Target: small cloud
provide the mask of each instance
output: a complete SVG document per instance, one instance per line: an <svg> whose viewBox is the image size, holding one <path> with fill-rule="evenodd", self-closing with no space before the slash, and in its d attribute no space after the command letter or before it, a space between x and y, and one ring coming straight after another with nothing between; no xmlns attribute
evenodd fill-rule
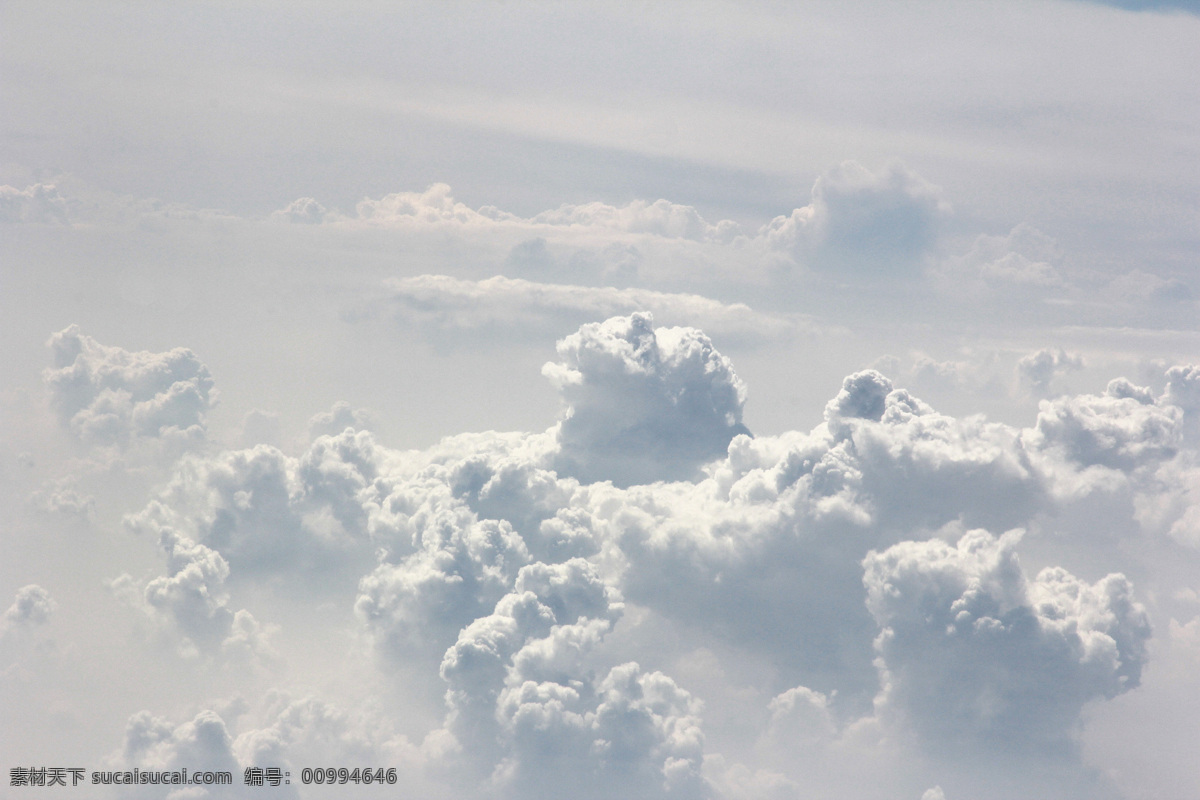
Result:
<svg viewBox="0 0 1200 800"><path fill-rule="evenodd" d="M702 326L716 335L753 340L785 335L802 326L803 322L757 311L741 303L728 304L699 295L668 293L633 288L593 287L537 282L500 276L478 281L465 280L443 275L423 275L391 280L387 284L404 318L450 330L493 328L549 330L632 312L643 312L675 324Z"/></svg>
<svg viewBox="0 0 1200 800"><path fill-rule="evenodd" d="M189 350L180 347L164 353L136 352L105 345L82 333L76 324L53 335L47 343L54 355L54 367L43 370L43 377L50 389L51 399L65 427L81 441L105 444L126 444L136 438L203 439L206 435L205 415L215 403L213 381L207 367Z"/></svg>
<svg viewBox="0 0 1200 800"><path fill-rule="evenodd" d="M1069 354L1061 348L1057 350L1043 349L1023 357L1018 362L1016 368L1018 384L1026 390L1038 396L1044 396L1050 393L1052 383L1057 377L1069 372L1081 370L1084 365L1083 358L1077 354Z"/></svg>
<svg viewBox="0 0 1200 800"><path fill-rule="evenodd" d="M54 185L46 185L38 183L22 190L6 185L0 186L0 223L23 223L69 225L69 213L67 201Z"/></svg>
<svg viewBox="0 0 1200 800"><path fill-rule="evenodd" d="M315 414L308 422L308 432L310 440L325 435L334 436L341 433L348 428L359 430L369 430L374 427L373 416L369 411L352 408L347 401L336 401L330 411Z"/></svg>
<svg viewBox="0 0 1200 800"><path fill-rule="evenodd" d="M759 231L758 237L774 247L792 252L798 260L820 270L835 272L847 277L856 274L894 275L912 271L923 259L935 242L940 222L949 212L949 206L941 199L940 190L904 166L892 165L876 174L856 162L847 161L825 172L814 183L810 204L785 216L777 217Z"/></svg>
<svg viewBox="0 0 1200 800"><path fill-rule="evenodd" d="M328 213L327 209L312 197L303 197L292 202L285 208L272 213L272 218L291 223L304 224L318 224L324 221Z"/></svg>
<svg viewBox="0 0 1200 800"><path fill-rule="evenodd" d="M36 584L31 584L20 588L17 592L13 603L6 611L4 615L5 622L14 626L32 626L44 624L48 621L51 614L57 605L47 590Z"/></svg>

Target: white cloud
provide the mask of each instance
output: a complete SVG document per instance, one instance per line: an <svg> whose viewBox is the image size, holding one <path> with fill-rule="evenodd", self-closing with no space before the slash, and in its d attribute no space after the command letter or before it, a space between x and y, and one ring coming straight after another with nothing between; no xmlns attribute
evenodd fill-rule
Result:
<svg viewBox="0 0 1200 800"><path fill-rule="evenodd" d="M328 213L327 209L314 199L310 197L296 199L284 209L273 212L272 217L289 223L312 224L318 224L325 220Z"/></svg>
<svg viewBox="0 0 1200 800"><path fill-rule="evenodd" d="M1029 438L1031 444L1083 469L1094 467L1130 471L1140 467L1149 467L1174 455L1181 444L1181 412L1176 406L1156 404L1151 392L1124 379L1113 379L1103 395L1081 395L1041 401L1036 425Z"/></svg>
<svg viewBox="0 0 1200 800"><path fill-rule="evenodd" d="M1060 348L1056 351L1049 349L1043 349L1025 356L1018 361L1016 371L1019 384L1035 394L1044 396L1050 393L1052 382L1060 375L1081 369L1084 365L1082 357L1077 354L1069 354Z"/></svg>
<svg viewBox="0 0 1200 800"><path fill-rule="evenodd" d="M216 401L209 369L189 350L180 347L165 353L135 352L101 344L73 325L54 334L47 343L53 351L55 367L44 370L43 377L50 389L52 401L63 423L76 437L89 442L125 444L139 437L152 438L161 437L184 442L202 439L206 436L206 414Z"/></svg>
<svg viewBox="0 0 1200 800"><path fill-rule="evenodd" d="M334 436L341 433L347 428L366 430L373 428L373 415L366 410L352 408L350 404L345 401L337 401L329 412L322 412L309 419L308 426L308 434L310 439L315 439L323 435Z"/></svg>
<svg viewBox="0 0 1200 800"><path fill-rule="evenodd" d="M646 312L667 323L697 325L716 334L752 340L784 336L798 328L797 322L777 315L758 312L741 303L727 304L700 295L668 293L636 288L591 287L538 282L498 276L479 281L464 280L444 275L421 275L415 277L389 280L387 285L403 316L421 325L453 329L542 328L572 325L629 312Z"/></svg>
<svg viewBox="0 0 1200 800"><path fill-rule="evenodd" d="M295 456L271 446L184 456L128 527L157 538L168 562L165 575L141 581L123 575L111 587L177 642L188 669L280 677L291 633L258 604L239 609L263 579L286 593L285 581L305 581L291 600L333 604L362 637L347 645L385 682L436 719L438 665L447 690L444 723L418 731L372 735L345 714L307 700L244 731L234 752L299 764L297 753L317 752L326 720L330 745L392 755L432 789L527 798L564 790L583 797L620 787L624 797L681 797L796 792L822 752L841 765L911 726L929 746L950 739L981 748L1016 735L1070 762L1084 702L1117 696L1136 684L1146 660L1147 618L1120 575L1089 584L1053 567L1028 580L1015 563L1016 537L970 533L954 548L937 538L980 524L1003 531L1082 501L1071 481L1107 490L1088 470L1104 469L1131 485L1144 526L1185 540L1191 497L1181 403L1192 405L1186 368L1173 369L1163 397L1120 378L1103 394L1045 400L1035 428L944 415L873 369L848 375L813 430L753 438L739 425L746 392L732 365L698 329L656 328L647 314L586 324L559 343L559 359L544 370L564 396L563 418L544 434L488 433L453 436L422 452L392 451L367 431L347 403L312 419L314 440ZM752 688L724 687L719 701L742 703L749 766L707 755L700 700L666 671L698 639L730 659L733 652L764 671ZM173 727L159 725L162 742L174 741ZM869 711L883 679L877 718ZM1031 751L1005 745L1018 761Z"/></svg>
<svg viewBox="0 0 1200 800"><path fill-rule="evenodd" d="M150 799L172 800L178 798L235 798L243 795L240 770L232 752L232 740L224 720L214 710L199 711L191 720L175 725L146 711L135 714L128 719L122 751L110 757L109 762L100 772L138 768L143 770L164 771L178 771L186 768L193 777L198 771L227 771L233 774L233 784L226 786L192 786L182 789L178 786L144 785L120 786L121 796Z"/></svg>
<svg viewBox="0 0 1200 800"><path fill-rule="evenodd" d="M729 242L738 233L738 225L728 219L713 224L705 220L695 208L661 199L655 201L635 200L621 207L599 202L568 204L525 217L490 206L473 209L453 198L451 186L437 182L422 192L395 192L376 199L365 198L356 205L354 217L330 215L313 198L300 198L281 211L275 212L276 216L295 222L333 221L343 225L364 224L387 227L450 225L480 228L508 227L548 231L561 230L603 232L614 234L642 234L669 239Z"/></svg>
<svg viewBox="0 0 1200 800"><path fill-rule="evenodd" d="M47 622L56 605L48 591L36 584L30 584L17 590L13 603L5 612L3 620L8 624L13 625L30 626L43 624Z"/></svg>
<svg viewBox="0 0 1200 800"><path fill-rule="evenodd" d="M160 534L164 531L180 531L199 544L218 551L240 575L277 573L293 569L332 573L355 556L368 537L364 503L382 456L370 432L346 430L335 436L319 436L300 458L289 457L275 447L264 445L207 456L186 456L176 465L174 477L142 511L126 519L132 530Z"/></svg>
<svg viewBox="0 0 1200 800"><path fill-rule="evenodd" d="M654 328L651 315L640 313L586 325L557 344L560 361L547 364L542 370L560 392L566 408L558 433L560 451L556 459L557 469L585 481L610 480L619 485L689 477L704 462L722 454L732 437L749 432L741 422L746 389L733 371L731 363L715 349L706 335L693 328Z"/></svg>
<svg viewBox="0 0 1200 800"><path fill-rule="evenodd" d="M1033 753L1070 749L1078 732L1082 705L1094 698L1112 698L1137 686L1146 660L1150 627L1145 609L1132 599L1132 587L1124 576L1114 573L1090 585L1060 568L1046 568L1031 581L1024 576L1015 553L1020 534L1013 531L997 539L982 530L965 534L954 547L939 540L900 543L883 552L871 552L864 562L868 609L882 630L876 641L884 683L884 712L897 714L935 748L980 746Z"/></svg>
<svg viewBox="0 0 1200 800"><path fill-rule="evenodd" d="M54 185L44 185L39 183L22 190L6 185L0 186L0 223L68 224L70 215L67 201Z"/></svg>
<svg viewBox="0 0 1200 800"><path fill-rule="evenodd" d="M1059 267L1063 257L1062 250L1052 238L1025 223L1012 229L1006 236L979 235L966 255L952 262L954 269L960 269L973 276L986 285L995 288L1034 288L1042 292L1067 286Z"/></svg>
<svg viewBox="0 0 1200 800"><path fill-rule="evenodd" d="M761 229L758 235L770 245L793 252L804 262L818 269L840 273L847 278L860 274L905 274L913 270L935 243L939 222L950 211L938 189L907 168L894 164L876 174L852 160L825 171L814 183L811 203L785 216L778 216Z"/></svg>

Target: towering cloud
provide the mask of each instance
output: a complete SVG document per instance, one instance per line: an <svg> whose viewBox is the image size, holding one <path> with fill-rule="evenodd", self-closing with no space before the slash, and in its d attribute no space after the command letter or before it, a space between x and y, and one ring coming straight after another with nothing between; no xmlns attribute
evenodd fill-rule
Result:
<svg viewBox="0 0 1200 800"><path fill-rule="evenodd" d="M722 454L732 437L749 432L741 422L746 390L729 362L700 330L685 328L654 328L651 316L639 313L584 326L558 343L559 362L547 364L543 371L559 390L566 406L558 434L561 451L555 463L559 471L585 481L610 480L619 486L692 477L702 463Z"/></svg>
<svg viewBox="0 0 1200 800"><path fill-rule="evenodd" d="M1120 573L1090 583L1054 566L1028 578L1018 563L1021 533L986 533L1025 525L1044 536L1047 512L1062 515L1088 494L1125 486L1138 521L1181 542L1193 542L1195 461L1186 426L1194 409L1188 368L1171 368L1163 395L1118 378L1102 393L1043 401L1035 426L1027 429L941 413L873 369L847 375L813 430L753 438L741 423L746 388L706 335L693 328L657 328L641 313L585 325L558 343L558 359L543 369L565 400L561 420L544 433L481 433L450 437L423 451L398 452L380 444L345 403L313 419L312 440L298 456L270 446L184 455L170 479L126 525L159 540L166 573L143 581L124 575L110 584L171 636L196 667L279 675L282 607L242 602L264 580L296 601L339 607L343 626L357 626L356 656L428 723L402 737L379 721L356 720L317 697L281 701L254 725L205 715L181 726L137 716L126 763L173 763L206 740L211 763L275 761L296 766L324 735L339 748L400 759L413 779L467 796L691 798L799 790L805 778L790 767L800 747L807 770L824 759L903 758L886 743L897 737L936 762L948 753L996 753L1013 764L1041 758L1068 770L1055 786L1076 786L1082 707L1136 688L1148 661L1149 617ZM67 331L56 340L75 358L49 378L68 410L102 394L112 372L128 387L173 365L193 382L205 375L186 351L134 357ZM709 749L702 692L673 672L702 646L711 661L686 673L738 714L772 772L753 771ZM27 587L7 616L35 622L50 603L36 587ZM744 661L757 671L753 690L722 683Z"/></svg>

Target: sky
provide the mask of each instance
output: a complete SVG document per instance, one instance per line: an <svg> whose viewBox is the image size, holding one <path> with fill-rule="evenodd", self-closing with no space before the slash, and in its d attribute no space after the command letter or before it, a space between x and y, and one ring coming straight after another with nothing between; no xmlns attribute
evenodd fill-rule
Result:
<svg viewBox="0 0 1200 800"><path fill-rule="evenodd" d="M720 800L1002 800L1033 797L1168 800L1200 795L1192 759L1200 738L1200 54L1200 6L1190 2L1098 2L281 3L7 3L0 6L0 421L0 797L20 796L15 769L83 768L85 786L38 790L86 798L589 798ZM92 772L230 771L233 785L91 786ZM332 787L302 779L313 768L359 770L359 781ZM247 768L280 768L291 783L246 786ZM361 780L366 770L394 770L395 787Z"/></svg>

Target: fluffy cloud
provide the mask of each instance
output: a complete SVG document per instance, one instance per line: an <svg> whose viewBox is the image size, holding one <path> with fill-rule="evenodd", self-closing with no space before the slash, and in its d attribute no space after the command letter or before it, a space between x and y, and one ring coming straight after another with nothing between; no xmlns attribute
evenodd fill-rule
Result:
<svg viewBox="0 0 1200 800"><path fill-rule="evenodd" d="M622 613L618 594L603 583L587 561L575 559L559 565L533 564L522 569L511 593L502 598L491 615L476 620L463 630L454 646L447 651L440 670L448 684L449 726L503 797L581 796L586 797L698 797L706 792L700 772L704 738L698 716L700 704L665 674L644 672L635 662L611 668L603 678L594 677L589 655Z"/></svg>
<svg viewBox="0 0 1200 800"><path fill-rule="evenodd" d="M1076 354L1069 354L1062 350L1043 349L1020 358L1016 367L1018 383L1037 395L1047 395L1050 391L1051 383L1057 376L1083 367L1083 358Z"/></svg>
<svg viewBox="0 0 1200 800"><path fill-rule="evenodd" d="M329 412L322 412L313 416L308 423L308 433L310 439L316 439L321 436L336 436L348 428L360 430L368 430L373 427L373 416L365 410L352 408L349 403L342 401L336 401Z"/></svg>
<svg viewBox="0 0 1200 800"><path fill-rule="evenodd" d="M567 407L558 434L561 449L556 463L559 471L587 481L610 480L619 485L690 477L703 462L722 454L732 437L749 432L741 422L746 390L727 359L718 352L704 333L692 328L654 328L651 316L640 313L588 325L557 343L560 362L547 364L543 371L560 392Z"/></svg>
<svg viewBox="0 0 1200 800"><path fill-rule="evenodd" d="M50 389L52 402L69 430L81 440L102 443L127 443L134 439L160 437L186 441L203 438L206 433L205 416L216 400L209 369L189 350L180 347L165 353L134 352L102 344L80 332L78 326L72 325L50 337L48 344L53 351L54 367L44 370L43 377Z"/></svg>
<svg viewBox="0 0 1200 800"><path fill-rule="evenodd" d="M299 459L266 444L207 457L187 456L178 463L173 479L146 508L126 520L131 529L159 534L164 531L179 531L196 542L220 553L239 573L258 574L295 569L330 572L354 557L367 537L366 514L360 494L369 491L381 456L370 432L345 430L336 436L319 436Z"/></svg>
<svg viewBox="0 0 1200 800"><path fill-rule="evenodd" d="M10 625L39 625L47 622L56 605L48 591L36 584L30 584L17 590L13 604L5 611L3 620Z"/></svg>
<svg viewBox="0 0 1200 800"><path fill-rule="evenodd" d="M22 190L6 185L0 186L0 223L68 224L69 219L69 211L66 199L62 196L54 185L44 185L39 183Z"/></svg>
<svg viewBox="0 0 1200 800"><path fill-rule="evenodd" d="M113 756L105 769L122 770L136 768L157 771L177 771L185 768L193 775L199 771L227 771L233 774L233 784L228 786L199 786L191 787L140 785L121 787L122 797L150 798L232 798L242 796L239 766L232 753L232 740L224 720L215 711L203 710L189 721L175 725L146 711L133 715L127 723L122 751Z"/></svg>
<svg viewBox="0 0 1200 800"><path fill-rule="evenodd" d="M980 235L966 254L953 263L953 267L971 274L989 287L1023 287L1043 291L1066 286L1057 264L1062 260L1062 253L1055 240L1030 226L1022 224L1017 226L1006 236Z"/></svg>
<svg viewBox="0 0 1200 800"><path fill-rule="evenodd" d="M302 767L346 765L348 769L388 766L398 773L397 783L416 796L439 796L441 792L430 792L422 782L421 767L437 760L440 755L437 742L432 740L419 747L395 731L391 721L374 710L350 710L313 695L294 697L285 692L274 691L265 698L262 723L237 734L231 749L242 766L277 766L292 773L291 785L269 789L286 797L300 797L297 788ZM324 788L306 787L305 797L375 796L388 790L383 786L346 784Z"/></svg>
<svg viewBox="0 0 1200 800"><path fill-rule="evenodd" d="M1170 368L1166 374L1168 381L1162 402L1180 408L1184 413L1184 432L1192 443L1200 442L1200 367L1192 365L1178 365Z"/></svg>
<svg viewBox="0 0 1200 800"><path fill-rule="evenodd" d="M775 217L758 235L771 245L792 252L803 261L819 269L827 269L851 275L855 273L902 273L911 271L934 243L939 221L949 211L937 189L913 172L899 165L892 165L877 174L850 160L820 175L813 186L811 203L785 216Z"/></svg>
<svg viewBox="0 0 1200 800"><path fill-rule="evenodd" d="M218 552L181 536L168 528L160 532L159 541L167 562L167 574L152 579L143 587L126 573L108 583L114 594L161 625L163 629L178 636L179 652L186 657L219 658L240 668L269 666L278 660L270 641L276 627L262 624L247 609L231 610L226 585L230 572L228 563Z"/></svg>
<svg viewBox="0 0 1200 800"><path fill-rule="evenodd" d="M1181 443L1182 412L1175 405L1157 405L1151 392L1124 379L1116 379L1110 382L1104 394L1069 396L1050 401L1041 401L1036 426L1029 438L1032 445L1080 468L1101 467L1113 470L1130 471L1140 467L1149 467L1174 455Z"/></svg>
<svg viewBox="0 0 1200 800"><path fill-rule="evenodd" d="M742 338L756 339L786 335L796 324L780 316L758 312L743 304L726 304L698 295L665 293L643 289L582 286L535 282L498 276L479 281L464 280L442 275L422 275L417 277L390 280L387 284L404 317L425 326L461 329L568 325L630 312L647 312L660 319L676 323L697 325L718 334Z"/></svg>
<svg viewBox="0 0 1200 800"><path fill-rule="evenodd" d="M1023 575L1016 554L1019 532L996 538L982 531L972 531L953 546L939 540L900 543L882 552L871 552L864 562L868 609L882 630L875 643L883 673L885 706L937 747L983 744L989 747L1035 753L1069 748L1079 728L1082 705L1094 698L1112 698L1137 686L1146 660L1150 628L1145 610L1133 600L1130 582L1119 573L1089 585L1060 568L1047 568L1031 581Z"/></svg>
<svg viewBox="0 0 1200 800"><path fill-rule="evenodd" d="M1104 393L1044 401L1036 427L1026 429L940 413L873 369L848 375L814 430L753 438L739 424L746 391L727 360L698 329L655 328L648 314L585 325L559 343L559 359L544 370L564 395L564 418L544 434L472 434L449 438L422 452L397 452L381 446L344 404L315 420L315 439L296 457L266 446L180 459L173 477L128 524L160 539L168 571L142 587L128 577L115 589L137 589L139 605L180 637L185 651L247 665L272 664L272 628L231 604L230 589L286 575L318 576L323 598L354 598L354 614L383 674L395 677L433 725L444 689L447 717L419 748L395 738L394 752L460 792L527 797L564 789L584 797L613 788L630 797L697 797L753 785L787 793L792 776L706 766L699 699L662 671L689 641L739 655L762 669L757 755L789 773L792 748L847 756L867 722L885 736L909 725L926 741L989 745L1012 737L1069 754L1083 703L1134 687L1146 662L1147 619L1120 575L1089 585L1056 568L1028 580L1016 564L1017 537L970 533L955 548L932 536L979 525L1003 531L1078 498L1057 488L1064 477L1102 468L1148 492L1170 463L1184 470L1181 403L1194 407L1188 369L1174 368L1164 397L1119 378ZM239 752L290 759L320 735L283 719L326 718L316 706L297 707L239 739ZM1145 525L1187 525L1188 495L1167 509L1144 508ZM878 719L869 715L883 678Z"/></svg>
<svg viewBox="0 0 1200 800"><path fill-rule="evenodd" d="M273 212L272 218L292 223L309 224L318 224L326 218L328 210L313 198L305 197L296 200L289 204L286 208Z"/></svg>

